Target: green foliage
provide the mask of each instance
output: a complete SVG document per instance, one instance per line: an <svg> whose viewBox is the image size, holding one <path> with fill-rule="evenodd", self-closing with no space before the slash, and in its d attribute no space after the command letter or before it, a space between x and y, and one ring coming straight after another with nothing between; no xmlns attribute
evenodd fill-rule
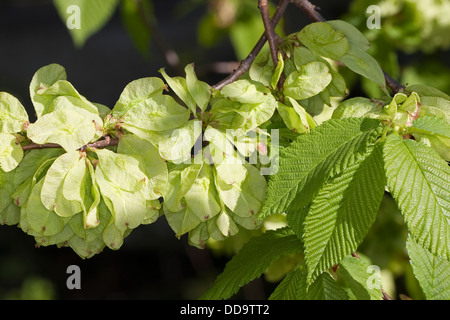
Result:
<svg viewBox="0 0 450 320"><path fill-rule="evenodd" d="M315 277L341 261L345 256L355 252L375 220L384 190L385 183L381 150L377 145L354 164L349 166L338 174L330 178L318 193L312 202L304 222L303 238L305 242L305 259L308 266L308 283L312 282Z"/></svg>
<svg viewBox="0 0 450 320"><path fill-rule="evenodd" d="M450 82L447 76L448 68L445 54L438 54L450 48L450 26L444 17L450 15L450 7L447 1L421 0L353 0L350 5L348 10L341 18L356 27L370 40L371 46L368 51L388 73L396 79L400 79L402 83L410 83L427 85L431 83L434 87L446 92L450 89ZM365 93L371 98L378 98L381 92L367 79L362 79L361 86ZM366 20L372 21L374 11L367 11L372 4L379 7L380 28L368 28ZM405 54L413 59L401 59ZM354 78L350 75L346 79ZM440 76L436 77L437 72Z"/></svg>
<svg viewBox="0 0 450 320"><path fill-rule="evenodd" d="M308 288L306 279L307 275L304 266L300 264L297 269L289 273L268 299L277 300L348 300L348 296L345 290L339 286L333 278L328 272L322 273L312 286Z"/></svg>
<svg viewBox="0 0 450 320"><path fill-rule="evenodd" d="M408 250L413 268L415 274L424 292L427 299L434 300L446 300L450 299L450 289L449 285L450 283L449 279L450 275L450 265L448 259L443 259L433 254L421 246L411 237L408 240Z"/></svg>
<svg viewBox="0 0 450 320"><path fill-rule="evenodd" d="M280 169L269 181L267 197L261 215L263 216L273 213L284 213L294 203L295 207L300 209L306 206L329 176L337 174L357 160L360 155L366 152L367 145L373 136L377 134L378 122L361 118L352 118L338 121L330 120L314 129L309 135L301 135L288 147L282 150L280 154ZM301 190L304 190L302 195Z"/></svg>
<svg viewBox="0 0 450 320"><path fill-rule="evenodd" d="M292 230L288 229L281 229L273 231L269 231L262 235L251 239L227 265L223 273L218 277L213 285L202 297L202 299L225 299L229 298L237 292L241 287L262 274L270 265L274 261L282 255L302 251L302 243ZM247 263L252 260L251 264Z"/></svg>
<svg viewBox="0 0 450 320"><path fill-rule="evenodd" d="M162 77L148 77L135 80L127 85L112 108L91 102L77 91L69 81L63 66L52 64L38 70L30 82L30 96L38 119L31 125L20 101L6 93L0 93L0 222L17 226L41 245L70 246L81 258L90 258L107 248L117 251L135 228L164 218L177 237L187 236L190 245L201 248L239 235L242 230L257 231L259 236L251 238L230 261L209 290L203 295L202 299L227 299L238 293L240 288L282 262L284 257L295 254L296 259L280 272L284 277L269 298L274 299L319 299L323 300L382 299L383 293L381 279L370 259L356 254L377 219L386 191L395 199L410 234L408 249L414 273L428 299L448 298L450 191L449 147L450 141L450 97L439 90L421 85L412 85L389 95L381 66L368 52L370 42L354 27L343 20L311 23L300 31L283 38L278 47L276 68L268 51L262 50L246 75L217 90L198 78L191 63L184 68L185 76L171 76L163 69L158 70ZM349 90L338 63L362 78L370 79L383 94L377 99L347 97ZM271 231L263 227L265 221L275 214L283 217L284 227ZM74 34L77 44L83 43L92 33ZM136 12L132 3L125 2L123 11ZM108 13L104 10L99 21L106 21ZM79 3L88 6L96 6L96 1Z"/></svg>
<svg viewBox="0 0 450 320"><path fill-rule="evenodd" d="M64 23L71 24L71 27L68 27L75 46L82 47L89 38L104 26L113 14L119 2L118 0L68 0L54 0L54 4Z"/></svg>
<svg viewBox="0 0 450 320"><path fill-rule="evenodd" d="M351 299L362 300L380 300L382 296L381 283L381 279L380 274L369 272L370 268L374 266L366 259L347 256L341 262L337 271L338 277L342 278L347 285L348 286L347 291Z"/></svg>
<svg viewBox="0 0 450 320"><path fill-rule="evenodd" d="M391 193L396 200L412 235L415 237L416 241L433 253L448 259L449 255L449 226L448 222L450 203L450 170L448 165L433 149L422 143L411 140L405 140L393 135L387 138L384 147L384 160L388 186Z"/></svg>

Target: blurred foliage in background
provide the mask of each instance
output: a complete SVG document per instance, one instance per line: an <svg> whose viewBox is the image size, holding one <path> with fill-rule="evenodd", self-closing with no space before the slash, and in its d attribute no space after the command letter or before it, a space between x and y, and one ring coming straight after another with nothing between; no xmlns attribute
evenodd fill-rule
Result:
<svg viewBox="0 0 450 320"><path fill-rule="evenodd" d="M450 46L450 1L444 0L356 0L351 3L349 10L342 18L356 26L362 31L372 44L370 52L387 72L402 83L417 84L431 84L438 89L446 93L450 92L450 74L448 50ZM380 8L381 20L381 28L371 30L366 27L367 18L360 13L365 12L370 5L376 5ZM369 81L363 80L363 87L369 96L376 97L379 93Z"/></svg>
<svg viewBox="0 0 450 320"><path fill-rule="evenodd" d="M355 0L350 2L347 12L341 17L330 17L330 19L342 19L355 25L373 43L370 52L390 75L404 83L430 84L444 92L450 92L450 67L443 61L449 57L442 54L450 49L450 1L442 0ZM236 59L241 60L246 57L264 31L256 0L186 0L178 2L172 15L177 18L183 17L199 9L204 12L198 23L196 32L198 45L207 50L222 43L225 39L229 40L234 50ZM163 49L167 46L158 29L158 12L154 11L152 0L92 0L88 2L79 0L70 0L70 2L79 6L83 21L88 27L70 30L75 46L80 47L106 24L116 9L120 12L121 21L140 53L147 59L151 58L149 42L154 41ZM372 4L380 8L381 28L368 29L367 20L372 13L367 10ZM67 0L53 0L64 23L74 12L67 12ZM376 98L380 93L369 80L362 80L362 87L369 96ZM275 30L282 37L288 32L295 32L299 30L285 30L286 27L282 21ZM270 3L270 12L273 13L276 7L276 3ZM357 79L346 79L351 82Z"/></svg>
<svg viewBox="0 0 450 320"><path fill-rule="evenodd" d="M364 33L372 44L370 52L387 72L402 83L417 84L430 84L446 93L450 93L450 68L449 64L450 32L450 0L354 0L340 3L333 1L312 1L324 9L328 5L345 7L343 16L324 16L329 19L342 19L351 23ZM164 15L173 18L175 32L194 33L201 49L207 51L229 42L235 54L230 60L238 61L245 58L264 31L256 0L178 0L172 10ZM69 30L75 48L81 49L91 38L95 38L116 14L142 58L150 64L158 54L166 55L166 61L176 66L191 62L190 57L173 45L174 52L169 45L172 41L160 28L156 1L146 0L69 0L79 6L85 28ZM383 285L392 297L401 298L400 293L415 299L423 299L423 294L414 277L405 248L407 230L392 198L386 193L376 223L360 248L360 252L367 256L382 269ZM19 288L5 289L0 282L0 299L50 299L59 297L50 280L30 274ZM238 235L222 242L209 242L209 249L215 259L229 258L239 250L246 241L260 232L240 231ZM279 281L303 257L295 255L284 257L277 262L264 274L267 283ZM377 98L380 93L371 81L354 77L354 73L343 72L348 84L352 85L356 94ZM286 19L279 24L276 30L280 37L298 31L301 27L295 20L304 13L293 7L287 13ZM370 13L365 12L370 5L379 5L381 16L381 28L369 30L366 23ZM67 12L67 0L52 0L62 20L61 28L63 28L73 12ZM185 30L183 25L175 23L194 12L201 13L195 30ZM265 223L264 228L271 229L284 225L284 216L273 216ZM15 268L11 263L1 261L0 278L7 278L8 269ZM188 296L182 297L195 299L208 286L207 282L204 287L195 287ZM270 9L272 14L277 4L273 0ZM153 44L159 48L159 52L151 49ZM193 61L200 66L202 61ZM177 56L167 56L171 52ZM185 283L192 285L192 280ZM221 272L220 266L216 273Z"/></svg>

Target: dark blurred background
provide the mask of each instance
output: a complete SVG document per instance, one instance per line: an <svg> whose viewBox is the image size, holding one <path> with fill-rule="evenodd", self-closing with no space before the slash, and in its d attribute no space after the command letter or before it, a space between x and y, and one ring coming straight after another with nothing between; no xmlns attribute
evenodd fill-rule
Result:
<svg viewBox="0 0 450 320"><path fill-rule="evenodd" d="M230 255L208 250L200 250L187 245L186 237L176 238L163 217L155 223L137 228L127 237L121 249L117 251L108 250L88 260L82 260L69 248L58 249L54 246L35 248L35 240L16 227L0 226L0 299L196 299L203 293L222 270ZM9 92L19 99L33 118L33 112L28 89L33 74L41 67L51 63L58 63L66 68L68 79L80 93L90 100L112 108L124 87L131 81L142 77L159 76L158 69L166 66L169 74L174 75L177 71L168 65L154 41L149 42L150 54L147 58L137 49L124 25L118 9L111 19L80 48L76 48L52 1L48 0L0 0L0 91ZM159 33L180 58L179 67L194 61L201 80L214 84L226 76L226 72L218 72L214 67L217 62L235 62L242 58L243 50L224 32L225 36L208 43L200 25L206 14L211 13L210 1L193 0L187 1L166 0L153 2L153 11L158 23ZM315 4L321 8L321 12L327 19L338 19L348 12L352 1L316 0ZM282 30L287 34L298 31L303 26L310 22L305 14L291 4L287 11ZM237 297L249 299L266 298L273 288L273 284L261 279L254 282L245 288ZM82 290L68 290L66 286L66 268L73 264L81 267ZM408 62L423 57L422 52L400 53L399 60ZM448 63L448 53L442 49L438 54L440 59ZM260 34L249 39L250 45L256 42ZM257 0L251 2L258 15ZM365 12L360 12L360 20L366 20ZM395 75L399 78L401 73L394 68ZM448 83L443 80L443 90L448 87Z"/></svg>

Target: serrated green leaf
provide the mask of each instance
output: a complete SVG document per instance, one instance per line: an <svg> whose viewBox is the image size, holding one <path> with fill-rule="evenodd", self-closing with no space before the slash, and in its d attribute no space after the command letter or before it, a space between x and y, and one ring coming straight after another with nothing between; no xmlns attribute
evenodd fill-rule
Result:
<svg viewBox="0 0 450 320"><path fill-rule="evenodd" d="M303 238L305 245L305 260L308 267L308 274L307 283L311 284L317 276L339 262L346 256L354 252L362 241L375 220L381 201L386 183L384 174L381 148L377 146L364 155L361 159L344 169L338 174L330 178L319 191L313 200L304 222Z"/></svg>
<svg viewBox="0 0 450 320"><path fill-rule="evenodd" d="M407 248L414 274L418 281L427 299L432 300L450 300L450 262L447 260L436 256L421 246L410 236L407 242Z"/></svg>
<svg viewBox="0 0 450 320"><path fill-rule="evenodd" d="M330 25L324 22L316 22L308 25L296 34L299 41L313 51L322 56L335 60L345 55L349 47L349 43L344 35L341 31L337 31Z"/></svg>
<svg viewBox="0 0 450 320"><path fill-rule="evenodd" d="M313 284L309 287L307 296L309 300L348 300L349 298L347 292L341 287L338 284L332 276L328 272L324 272L317 278Z"/></svg>
<svg viewBox="0 0 450 320"><path fill-rule="evenodd" d="M306 266L300 265L289 273L276 288L269 298L269 300L348 300L348 295L327 272L321 274L315 282L308 288L306 280L307 276Z"/></svg>
<svg viewBox="0 0 450 320"><path fill-rule="evenodd" d="M28 137L34 142L38 144L53 143L58 144L69 152L74 151L89 143L93 139L96 134L97 129L94 123L76 111L64 107L53 112L46 114L38 119L35 123L30 124L27 131Z"/></svg>
<svg viewBox="0 0 450 320"><path fill-rule="evenodd" d="M18 143L15 135L7 133L0 133L0 166L3 171L8 172L14 170L18 166L21 161L23 157L23 151L21 145Z"/></svg>
<svg viewBox="0 0 450 320"><path fill-rule="evenodd" d="M421 109L419 115L420 117L429 115L445 119L450 124L450 99L445 99L441 97L433 96L420 96L421 100Z"/></svg>
<svg viewBox="0 0 450 320"><path fill-rule="evenodd" d="M76 47L81 48L90 37L101 29L109 20L112 16L120 0L52 0L64 24L66 25Z"/></svg>
<svg viewBox="0 0 450 320"><path fill-rule="evenodd" d="M342 260L337 271L338 275L340 275L356 300L382 300L381 280L378 273L373 273L373 272L369 263L361 259L349 256Z"/></svg>
<svg viewBox="0 0 450 320"><path fill-rule="evenodd" d="M388 186L402 213L410 232L419 244L434 254L449 259L450 255L450 228L449 224L450 210L450 169L446 162L430 147L422 143L392 135L389 135L384 144L384 160Z"/></svg>
<svg viewBox="0 0 450 320"><path fill-rule="evenodd" d="M285 277L270 296L268 300L348 300L348 295L342 288L338 286L335 280L326 272L320 275L316 282L311 285L308 292L308 287L306 283L306 278L307 274L305 265L300 265L289 273Z"/></svg>
<svg viewBox="0 0 450 320"><path fill-rule="evenodd" d="M319 61L313 61L302 66L299 71L292 72L286 79L283 86L283 93L288 96L297 100L301 100L309 98L316 95L324 90L329 85L332 80L332 76L326 64Z"/></svg>
<svg viewBox="0 0 450 320"><path fill-rule="evenodd" d="M233 296L243 286L261 275L270 265L274 261L281 256L297 252L302 252L302 243L292 230L287 228L269 231L258 237L253 238L243 246L241 250L228 262L223 272L216 279L212 286L200 299L208 300L227 299ZM251 264L247 263L252 260Z"/></svg>
<svg viewBox="0 0 450 320"><path fill-rule="evenodd" d="M349 166L359 157L366 152L367 145L378 136L379 122L371 119L347 118L349 119L336 120L332 119L313 129L309 135L301 135L290 145L280 151L279 171L271 176L268 185L266 200L259 217L264 217L272 213L281 213L288 209L294 200L296 207L302 207L307 205L329 176L337 174L344 168Z"/></svg>
<svg viewBox="0 0 450 320"><path fill-rule="evenodd" d="M28 115L25 109L18 99L8 93L4 92L0 92L0 133L15 133L20 132L24 130L24 126L28 121Z"/></svg>
<svg viewBox="0 0 450 320"><path fill-rule="evenodd" d="M295 269L288 273L282 281L278 285L269 297L268 300L307 300L307 294L306 275L307 277L306 268L304 265L298 265Z"/></svg>
<svg viewBox="0 0 450 320"><path fill-rule="evenodd" d="M415 133L415 132L420 133L426 133L438 135L448 138L450 138L450 125L443 119L438 117L428 116L423 116L425 117L420 117L414 121L412 127L408 131Z"/></svg>
<svg viewBox="0 0 450 320"><path fill-rule="evenodd" d="M424 96L429 97L438 97L446 100L450 100L450 96L447 94L433 87L421 84L418 84L414 85L410 85L405 88L405 91L410 92L415 92L419 94L419 96L424 97Z"/></svg>

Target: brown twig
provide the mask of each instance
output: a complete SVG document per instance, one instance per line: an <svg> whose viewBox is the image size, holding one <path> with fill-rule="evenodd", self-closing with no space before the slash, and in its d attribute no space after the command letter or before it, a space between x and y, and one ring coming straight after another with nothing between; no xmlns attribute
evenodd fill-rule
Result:
<svg viewBox="0 0 450 320"><path fill-rule="evenodd" d="M388 73L383 70L383 71L386 81L387 84L394 94L399 93L397 92L401 91L406 87L399 83L388 74Z"/></svg>
<svg viewBox="0 0 450 320"><path fill-rule="evenodd" d="M275 67L277 66L278 62L277 51L278 53L277 44L277 39L278 37L274 30L272 22L270 18L267 0L258 0L258 6L260 10L265 30L265 34L267 41L269 45L271 56Z"/></svg>
<svg viewBox="0 0 450 320"><path fill-rule="evenodd" d="M316 10L319 10L319 8L311 3L310 1L306 0L293 0L294 4L306 13L312 21L319 22L324 22L327 20Z"/></svg>
<svg viewBox="0 0 450 320"><path fill-rule="evenodd" d="M294 4L302 10L309 16L312 21L319 22L326 22L326 19L317 11L319 8L311 3L309 0L293 0ZM399 83L394 79L386 72L383 70L385 78L387 84L394 94L395 94L404 89L404 86Z"/></svg>
<svg viewBox="0 0 450 320"><path fill-rule="evenodd" d="M360 257L357 252L353 252L352 255L354 257L358 259L360 259Z"/></svg>
<svg viewBox="0 0 450 320"><path fill-rule="evenodd" d="M238 68L230 75L220 82L213 86L214 89L220 90L225 86L235 81L240 77L247 71L249 70L258 53L260 52L264 45L267 40L265 32L260 38L255 46L250 53L245 59L241 61ZM277 25L284 13L290 0L280 0L278 7L272 18L272 24L273 28Z"/></svg>
<svg viewBox="0 0 450 320"><path fill-rule="evenodd" d="M382 293L382 296L383 300L393 300L392 297L391 297L386 293L384 289L381 289Z"/></svg>
<svg viewBox="0 0 450 320"><path fill-rule="evenodd" d="M119 142L119 138L111 138L108 136L106 136L105 139L99 140L93 143L88 144L84 146L77 150L84 150L88 148L102 149L111 146L117 146ZM31 143L30 144L24 145L22 147L23 151L31 150L36 149L57 148L62 148L61 145L52 143L41 144Z"/></svg>
<svg viewBox="0 0 450 320"><path fill-rule="evenodd" d="M29 143L31 144L24 145L22 146L22 150L24 151L36 149L40 149L55 148L62 148L59 144L49 143L43 144Z"/></svg>

